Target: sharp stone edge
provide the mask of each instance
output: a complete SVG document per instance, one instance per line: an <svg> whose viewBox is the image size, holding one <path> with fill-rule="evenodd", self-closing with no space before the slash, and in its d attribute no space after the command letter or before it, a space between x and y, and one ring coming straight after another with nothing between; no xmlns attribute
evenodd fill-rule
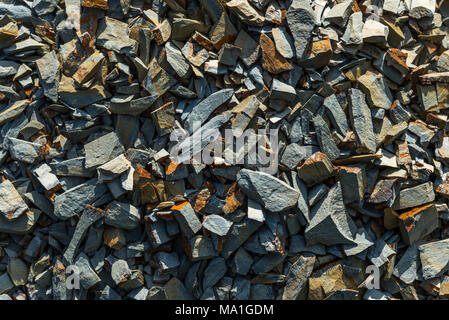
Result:
<svg viewBox="0 0 449 320"><path fill-rule="evenodd" d="M448 135L449 97L449 0L320 1L296 0L170 0L124 1L102 0L29 1L0 1L0 300L232 299L368 299L449 299L449 207L449 139ZM215 136L201 137L208 130L231 129L238 137L245 129L275 129L279 147L265 142L265 150L277 155L273 171L267 173L261 161L249 163L250 154L234 153L244 164L230 163L217 153L212 164L197 163L188 153L178 164L170 153L175 142L169 139L176 128L188 135L180 142L191 151L206 149ZM66 270L73 264L80 272L80 289L72 290L66 286ZM372 265L379 269L378 287L372 288L366 269ZM250 147L269 137L259 133L247 140Z"/></svg>

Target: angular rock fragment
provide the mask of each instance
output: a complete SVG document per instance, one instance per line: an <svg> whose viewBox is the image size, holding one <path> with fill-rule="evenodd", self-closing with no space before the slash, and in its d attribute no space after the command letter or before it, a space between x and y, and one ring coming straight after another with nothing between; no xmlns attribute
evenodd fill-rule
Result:
<svg viewBox="0 0 449 320"><path fill-rule="evenodd" d="M252 199L263 205L264 208L272 212L280 212L284 210L292 208L296 205L299 195L297 191L280 180L275 178L264 172L257 172L245 169L241 169L237 176L237 183L242 192Z"/></svg>
<svg viewBox="0 0 449 320"><path fill-rule="evenodd" d="M282 296L282 300L296 300L306 286L308 278L312 273L315 262L315 256L310 257L304 256L300 256L295 263L291 266L287 275L286 284Z"/></svg>
<svg viewBox="0 0 449 320"><path fill-rule="evenodd" d="M106 184L97 184L97 179L91 179L86 182L74 187L55 197L54 202L54 214L59 218L64 220L72 217L82 211L86 204L91 203L102 196L107 190Z"/></svg>
<svg viewBox="0 0 449 320"><path fill-rule="evenodd" d="M123 54L134 55L137 53L137 42L129 37L128 25L125 23L110 17L106 17L100 21L97 31L97 38L96 42L98 46L102 47L108 50L111 50L117 53Z"/></svg>
<svg viewBox="0 0 449 320"><path fill-rule="evenodd" d="M373 73L366 73L357 79L357 80L366 96L368 102L371 107L383 108L384 110L389 110L393 102L393 100L390 91L384 79L381 75L377 75Z"/></svg>
<svg viewBox="0 0 449 320"><path fill-rule="evenodd" d="M327 156L331 161L336 159L340 156L340 152L333 139L330 131L327 125L321 116L317 115L319 116L313 117L313 121L318 142L323 153L327 155Z"/></svg>
<svg viewBox="0 0 449 320"><path fill-rule="evenodd" d="M185 237L191 238L200 230L202 225L192 207L189 202L185 202L178 205L173 206L172 208L175 212L175 219L177 220L181 230Z"/></svg>
<svg viewBox="0 0 449 320"><path fill-rule="evenodd" d="M327 156L324 153L318 152L307 158L303 164L297 168L298 173L298 177L302 179L306 184L310 185L321 182L325 179L329 178L334 172L334 168L331 162Z"/></svg>
<svg viewBox="0 0 449 320"><path fill-rule="evenodd" d="M78 249L86 234L91 225L93 224L104 216L104 211L100 209L87 205L79 220L71 239L63 255L64 259L69 263L73 263Z"/></svg>
<svg viewBox="0 0 449 320"><path fill-rule="evenodd" d="M88 143L84 146L86 157L85 163L86 169L94 168L99 166L115 158L124 152L124 149L118 138L117 134L115 132L111 132L98 138Z"/></svg>
<svg viewBox="0 0 449 320"><path fill-rule="evenodd" d="M367 180L364 168L359 166L343 166L339 168L337 176L341 184L344 201L344 203L349 203L355 201L362 201L367 185Z"/></svg>
<svg viewBox="0 0 449 320"><path fill-rule="evenodd" d="M401 234L403 241L409 245L413 245L417 241L422 238L434 231L439 226L438 219L438 212L433 204L430 204L415 208L402 214L398 216L398 223Z"/></svg>
<svg viewBox="0 0 449 320"><path fill-rule="evenodd" d="M276 49L274 42L266 35L263 32L260 37L260 45L262 53L262 58L263 60L262 67L272 74L277 74L283 72L292 70L293 66L281 55L279 53Z"/></svg>
<svg viewBox="0 0 449 320"><path fill-rule="evenodd" d="M433 188L432 183L428 182L430 183L425 183L414 187L408 188L401 190L397 199L393 206L393 210L405 209L419 206L435 200L435 194Z"/></svg>
<svg viewBox="0 0 449 320"><path fill-rule="evenodd" d="M207 216L206 217L203 222L203 228L204 228L209 231L220 236L225 236L228 232L231 226L232 226L232 222L231 222L224 218L220 216L212 214Z"/></svg>
<svg viewBox="0 0 449 320"><path fill-rule="evenodd" d="M297 60L302 60L304 54L311 36L311 33L314 28L315 22L315 15L311 7L307 1L299 0L294 0L287 11L286 15L287 21L288 26L293 37L294 41L296 56Z"/></svg>
<svg viewBox="0 0 449 320"><path fill-rule="evenodd" d="M131 230L139 226L140 218L140 214L139 209L130 204L115 201L108 205L105 211L105 223L109 225L127 230Z"/></svg>
<svg viewBox="0 0 449 320"><path fill-rule="evenodd" d="M240 58L247 67L250 67L256 62L260 55L260 47L258 43L249 35L242 29L238 34L235 40L234 45L241 48Z"/></svg>
<svg viewBox="0 0 449 320"><path fill-rule="evenodd" d="M350 118L352 126L355 132L359 149L368 152L374 153L376 150L376 145L372 121L371 114L367 105L365 101L365 96L360 90L356 89L350 89L349 100L349 104Z"/></svg>
<svg viewBox="0 0 449 320"><path fill-rule="evenodd" d="M234 94L234 90L230 89L223 89L212 94L195 106L192 111L188 116L184 123L184 128L190 133L196 132L195 123L198 127L204 123L213 112L217 108L221 105L228 101L232 96Z"/></svg>
<svg viewBox="0 0 449 320"><path fill-rule="evenodd" d="M312 218L305 232L305 237L308 242L318 242L325 245L346 244L353 244L354 233L350 224L353 221L348 217L346 212L340 183L339 182L331 188L328 194L313 207L310 214Z"/></svg>
<svg viewBox="0 0 449 320"><path fill-rule="evenodd" d="M58 94L60 71L60 66L58 58L55 51L51 51L36 61L42 86L43 86L45 96L55 103L58 101Z"/></svg>
<svg viewBox="0 0 449 320"><path fill-rule="evenodd" d="M422 274L424 279L429 279L434 278L442 274L448 270L449 266L449 240L442 240L438 241L423 244L418 247L420 260L422 267Z"/></svg>

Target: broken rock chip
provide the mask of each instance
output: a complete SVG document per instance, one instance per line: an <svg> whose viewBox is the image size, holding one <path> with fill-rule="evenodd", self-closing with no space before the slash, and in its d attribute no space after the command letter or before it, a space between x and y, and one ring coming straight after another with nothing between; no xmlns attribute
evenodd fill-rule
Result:
<svg viewBox="0 0 449 320"><path fill-rule="evenodd" d="M232 225L232 222L218 215L213 214L206 216L206 217L203 222L203 228L204 228L211 232L220 236L225 236L228 232Z"/></svg>
<svg viewBox="0 0 449 320"><path fill-rule="evenodd" d="M268 36L262 33L260 37L260 45L262 52L262 58L263 60L262 67L272 74L277 74L283 72L292 70L293 66L277 51L274 43Z"/></svg>
<svg viewBox="0 0 449 320"><path fill-rule="evenodd" d="M188 116L184 123L184 128L190 133L196 132L195 124L199 127L205 122L214 111L216 109L221 105L228 101L234 93L234 89L223 89L212 94L195 106L193 108L192 112Z"/></svg>
<svg viewBox="0 0 449 320"><path fill-rule="evenodd" d="M263 205L264 208L272 212L280 212L293 207L297 204L299 193L284 182L266 173L253 171L246 169L241 169L237 175L237 182L240 189L245 195Z"/></svg>
<svg viewBox="0 0 449 320"><path fill-rule="evenodd" d="M298 177L302 179L306 184L311 185L322 181L330 177L334 172L334 167L331 162L329 158L324 153L320 152L316 152L306 159L304 163L297 168L298 173Z"/></svg>
<svg viewBox="0 0 449 320"><path fill-rule="evenodd" d="M111 226L127 230L131 230L136 228L139 224L141 216L140 215L139 209L131 204L117 201L114 201L106 207L105 214L105 223Z"/></svg>
<svg viewBox="0 0 449 320"><path fill-rule="evenodd" d="M308 242L318 242L325 245L346 244L354 244L354 232L352 224L351 226L352 221L347 214L345 206L343 201L343 197L340 182L337 182L329 191L325 198L321 199L314 207L312 207L310 215L312 218L305 232L305 237Z"/></svg>
<svg viewBox="0 0 449 320"><path fill-rule="evenodd" d="M287 23L294 40L295 49L296 55L297 60L301 61L311 37L311 33L314 28L315 24L315 14L308 1L302 0L293 0L293 1L286 13Z"/></svg>
<svg viewBox="0 0 449 320"><path fill-rule="evenodd" d="M82 211L86 204L92 203L95 200L101 197L107 190L107 186L104 184L98 184L96 179L94 178L76 186L55 197L54 202L54 213L59 219L65 220L77 214Z"/></svg>
<svg viewBox="0 0 449 320"><path fill-rule="evenodd" d="M1 201L0 207L0 211L3 215L3 216L9 220L13 220L19 217L29 209L25 202L17 191L13 184L8 180L4 180L0 185L0 197Z"/></svg>
<svg viewBox="0 0 449 320"><path fill-rule="evenodd" d="M429 279L434 278L446 272L449 268L449 239L437 241L423 244L418 247L420 259L422 267L422 274L424 279Z"/></svg>
<svg viewBox="0 0 449 320"><path fill-rule="evenodd" d="M111 132L88 143L84 146L86 157L86 169L95 168L117 157L125 151L121 143L118 136L115 132Z"/></svg>
<svg viewBox="0 0 449 320"><path fill-rule="evenodd" d="M438 217L438 213L433 203L419 207L415 208L402 214L398 216L398 220L399 228L402 238L405 243L409 245L413 245L417 241L422 238L434 231L439 226Z"/></svg>

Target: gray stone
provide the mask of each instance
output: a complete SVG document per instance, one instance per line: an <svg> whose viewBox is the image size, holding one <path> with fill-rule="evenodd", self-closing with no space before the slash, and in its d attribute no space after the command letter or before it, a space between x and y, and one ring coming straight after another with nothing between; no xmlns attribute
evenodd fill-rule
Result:
<svg viewBox="0 0 449 320"><path fill-rule="evenodd" d="M352 12L352 9L354 2L353 0L346 0L336 4L331 8L327 14L324 19L324 22L327 22L333 24L337 26L342 26L346 25L347 20Z"/></svg>
<svg viewBox="0 0 449 320"><path fill-rule="evenodd" d="M389 110L393 102L393 98L385 80L385 79L382 75L368 72L358 78L357 80L366 96L367 100L369 104L372 108L376 107L384 109Z"/></svg>
<svg viewBox="0 0 449 320"><path fill-rule="evenodd" d="M8 264L7 269L8 274L12 282L15 286L21 286L26 284L28 279L29 269L29 268L21 259L17 258L11 258Z"/></svg>
<svg viewBox="0 0 449 320"><path fill-rule="evenodd" d="M188 116L184 123L184 127L189 133L193 133L197 128L194 127L195 124L202 125L209 117L215 109L226 102L231 98L234 93L234 89L223 89L212 94L195 106L192 111Z"/></svg>
<svg viewBox="0 0 449 320"><path fill-rule="evenodd" d="M1 202L0 207L0 211L6 219L11 220L17 219L19 217L27 211L28 211L28 206L17 191L13 184L8 180L4 180L0 185L0 198Z"/></svg>
<svg viewBox="0 0 449 320"><path fill-rule="evenodd" d="M410 188L402 189L399 194L392 208L392 209L397 210L410 208L415 207L431 202L435 200L435 195L433 186L432 182L427 182Z"/></svg>
<svg viewBox="0 0 449 320"><path fill-rule="evenodd" d="M258 42L257 42L249 35L242 29L241 29L237 36L236 41L235 39L234 45L240 47L242 50L240 54L240 57L243 62L249 69L252 65L256 62L260 55L260 47Z"/></svg>
<svg viewBox="0 0 449 320"><path fill-rule="evenodd" d="M288 33L284 27L278 27L272 29L272 34L276 47L277 51L285 58L290 59L294 57L295 55L295 51L294 42L292 36Z"/></svg>
<svg viewBox="0 0 449 320"><path fill-rule="evenodd" d="M420 263L418 253L419 255L418 248L419 244L415 244L407 248L407 249L399 261L396 265L394 269L393 274L406 284L410 284L414 282L417 276L418 268L420 267Z"/></svg>
<svg viewBox="0 0 449 320"><path fill-rule="evenodd" d="M182 54L182 52L171 42L167 42L165 45L165 49L167 60L167 61L179 77L184 78L188 76L190 70L190 66L188 62L187 62Z"/></svg>
<svg viewBox="0 0 449 320"><path fill-rule="evenodd" d="M309 157L301 166L297 168L298 173L298 177L302 179L307 185L312 185L320 182L330 177L334 173L334 168L328 157L324 153L320 152L316 152Z"/></svg>
<svg viewBox="0 0 449 320"><path fill-rule="evenodd" d="M14 285L8 275L8 273L4 272L0 277L0 294L2 294L8 291L14 287Z"/></svg>
<svg viewBox="0 0 449 320"><path fill-rule="evenodd" d="M287 276L285 286L282 295L282 300L296 300L300 294L306 287L309 277L312 273L314 267L315 261L315 256L307 257L309 256L299 256L297 260L290 266Z"/></svg>
<svg viewBox="0 0 449 320"><path fill-rule="evenodd" d="M233 224L229 232L224 239L222 253L221 251L222 256L226 259L246 241L262 224L261 222L247 218L245 218L241 221Z"/></svg>
<svg viewBox="0 0 449 320"><path fill-rule="evenodd" d="M42 86L44 89L44 93L47 98L56 103L58 100L58 93L60 77L60 66L58 58L54 50L46 54L36 61Z"/></svg>
<svg viewBox="0 0 449 320"><path fill-rule="evenodd" d="M315 132L320 148L324 154L326 154L331 161L336 159L340 156L340 152L333 139L329 128L326 123L321 116L318 115L313 118L313 123L315 128Z"/></svg>
<svg viewBox="0 0 449 320"><path fill-rule="evenodd" d="M95 168L115 158L124 153L125 150L120 142L119 138L115 132L110 132L84 145L86 157L85 163L86 169Z"/></svg>
<svg viewBox="0 0 449 320"><path fill-rule="evenodd" d="M227 269L225 260L221 257L217 257L210 261L204 271L204 275L202 281L203 290L209 287L213 287L225 274Z"/></svg>
<svg viewBox="0 0 449 320"><path fill-rule="evenodd" d="M135 55L137 52L138 45L136 41L130 38L129 37L129 33L128 24L115 19L109 17L105 17L104 19L100 20L97 31L97 35L96 44L101 47L107 50L111 50L115 52L120 54Z"/></svg>
<svg viewBox="0 0 449 320"><path fill-rule="evenodd" d="M307 47L308 43L311 38L311 33L314 28L315 22L315 14L308 1L302 0L294 0L288 9L286 14L287 22L289 28L294 40L295 49L296 53L296 57L298 60L302 60Z"/></svg>
<svg viewBox="0 0 449 320"><path fill-rule="evenodd" d="M321 200L311 209L310 216L312 217L310 222L305 231L305 237L308 242L318 242L325 245L346 244L354 244L354 231L352 225L353 222L347 214L343 199L341 187L340 183L338 181L329 191L326 197Z"/></svg>
<svg viewBox="0 0 449 320"><path fill-rule="evenodd" d="M449 268L449 238L444 240L436 241L423 244L418 247L422 269L422 274L424 279L431 279L441 275L446 272Z"/></svg>
<svg viewBox="0 0 449 320"><path fill-rule="evenodd" d="M102 196L107 190L106 184L97 184L97 179L88 180L88 181L70 189L61 194L56 196L54 200L54 214L59 218L64 220L76 215L84 209L85 205L91 203Z"/></svg>
<svg viewBox="0 0 449 320"><path fill-rule="evenodd" d="M225 236L228 232L232 225L232 222L218 215L213 214L211 215L207 215L203 222L203 228L211 232L220 236Z"/></svg>
<svg viewBox="0 0 449 320"><path fill-rule="evenodd" d="M376 151L376 141L373 129L373 125L370 111L365 101L365 96L360 90L356 89L350 89L349 96L349 109L351 124L355 132L358 146L358 148L362 151L373 153Z"/></svg>
<svg viewBox="0 0 449 320"><path fill-rule="evenodd" d="M347 45L359 45L363 43L362 28L363 30L363 16L362 12L355 12L349 16L348 22L346 26L345 32L342 37L341 40Z"/></svg>
<svg viewBox="0 0 449 320"><path fill-rule="evenodd" d="M299 193L284 182L266 173L253 171L246 169L242 169L237 176L238 185L242 192L252 199L258 202L264 206L264 208L272 212L280 212L293 207L297 204Z"/></svg>
<svg viewBox="0 0 449 320"><path fill-rule="evenodd" d="M131 204L117 201L114 201L106 207L105 212L105 223L109 225L127 230L131 230L137 228L139 224L140 220L140 214L139 209Z"/></svg>
<svg viewBox="0 0 449 320"><path fill-rule="evenodd" d="M185 202L171 208L175 211L174 216L180 227L182 234L189 239L191 238L201 229L202 225L195 212L189 202Z"/></svg>
<svg viewBox="0 0 449 320"><path fill-rule="evenodd" d="M75 266L77 266L79 270L80 279L80 283L83 288L87 290L99 283L101 282L101 279L92 268L90 264L89 259L84 253L81 253L77 258L75 262Z"/></svg>
<svg viewBox="0 0 449 320"><path fill-rule="evenodd" d="M104 216L104 211L100 209L95 208L91 206L87 206L80 218L70 241L63 255L64 259L70 264L73 263L75 257L78 249L80 245L84 239L86 234L89 229L93 224Z"/></svg>

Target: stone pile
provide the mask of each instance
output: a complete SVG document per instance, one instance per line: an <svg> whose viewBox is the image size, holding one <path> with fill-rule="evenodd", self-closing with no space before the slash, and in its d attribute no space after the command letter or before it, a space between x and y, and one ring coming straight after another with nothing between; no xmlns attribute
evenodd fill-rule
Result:
<svg viewBox="0 0 449 320"><path fill-rule="evenodd" d="M449 0L43 0L1 0L0 9L0 300L165 299L332 299L447 299L449 295L449 134ZM225 130L247 139L243 149L216 142L230 142ZM254 151L254 145L263 145L271 170ZM175 146L187 148L188 152L176 157ZM78 271L79 288L71 276ZM242 161L233 162L225 155L233 155ZM207 151L211 162L202 161Z"/></svg>

